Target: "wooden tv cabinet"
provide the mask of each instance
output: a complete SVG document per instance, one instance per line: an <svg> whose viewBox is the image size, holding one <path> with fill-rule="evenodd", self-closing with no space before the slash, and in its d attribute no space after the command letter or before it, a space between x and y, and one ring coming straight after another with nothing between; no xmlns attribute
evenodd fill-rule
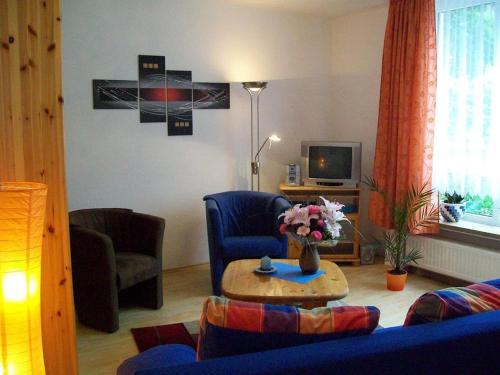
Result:
<svg viewBox="0 0 500 375"><path fill-rule="evenodd" d="M321 204L320 195L331 201L337 201L347 205L351 208L351 212L346 213L347 218L351 221L352 225L356 230L353 230L348 223L341 223L343 227L343 231L348 233L347 237L339 240L336 246L319 246L318 249L321 259L325 259L337 262L349 262L356 266L360 266L360 240L359 236L360 200L360 188L332 187L291 186L284 184L280 184L280 192L293 203L310 204ZM289 247L288 253L288 257L294 259L298 258L302 249L301 245L296 241L289 237L288 243Z"/></svg>

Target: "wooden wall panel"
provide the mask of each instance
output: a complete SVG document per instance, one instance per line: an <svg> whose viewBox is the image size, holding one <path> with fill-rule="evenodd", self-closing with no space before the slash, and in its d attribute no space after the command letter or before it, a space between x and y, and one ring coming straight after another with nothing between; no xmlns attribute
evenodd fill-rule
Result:
<svg viewBox="0 0 500 375"><path fill-rule="evenodd" d="M61 10L59 0L0 0L0 180L39 181L48 184L47 220L44 236L42 267L42 309L43 331L46 371L48 375L68 375L77 374L77 357L68 236L67 208L64 163L62 108L63 104L62 89L61 48Z"/></svg>

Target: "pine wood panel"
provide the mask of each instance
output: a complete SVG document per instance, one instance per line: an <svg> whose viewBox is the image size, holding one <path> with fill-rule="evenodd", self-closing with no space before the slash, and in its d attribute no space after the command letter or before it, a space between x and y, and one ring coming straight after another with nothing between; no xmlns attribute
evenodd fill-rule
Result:
<svg viewBox="0 0 500 375"><path fill-rule="evenodd" d="M324 306L329 301L344 298L348 293L348 287L346 279L339 267L334 263L322 260L320 262L320 267L326 273L306 284L301 284L265 275L257 274L253 272L260 264L260 259L246 259L231 262L224 272L222 283L222 290L224 295L230 298L241 300L264 303L294 304L298 303L307 304L307 308L314 306ZM284 259L277 259L273 261L294 265L298 265L298 260Z"/></svg>
<svg viewBox="0 0 500 375"><path fill-rule="evenodd" d="M78 373L70 262L68 242L66 190L64 168L64 150L63 146L61 52L61 13L59 0L0 0L0 180L37 181L46 183L48 187L47 213L43 247L42 272L42 310L44 349L47 375L69 375Z"/></svg>

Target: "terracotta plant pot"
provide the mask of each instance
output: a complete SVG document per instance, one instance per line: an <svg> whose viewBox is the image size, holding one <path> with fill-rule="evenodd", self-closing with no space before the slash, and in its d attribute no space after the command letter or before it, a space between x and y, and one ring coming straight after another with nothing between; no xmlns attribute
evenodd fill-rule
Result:
<svg viewBox="0 0 500 375"><path fill-rule="evenodd" d="M319 268L320 260L319 254L318 254L316 245L307 243L304 246L299 259L299 265L303 274L313 274L317 272Z"/></svg>
<svg viewBox="0 0 500 375"><path fill-rule="evenodd" d="M387 285L387 289L393 291L401 291L404 289L406 280L407 280L407 273L408 272L404 271L404 274L394 274L389 272L391 271L387 271L385 275L386 277Z"/></svg>

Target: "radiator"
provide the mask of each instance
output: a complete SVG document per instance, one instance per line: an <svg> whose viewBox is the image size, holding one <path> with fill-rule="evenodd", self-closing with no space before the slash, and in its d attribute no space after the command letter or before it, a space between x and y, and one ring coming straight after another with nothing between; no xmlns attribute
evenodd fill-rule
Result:
<svg viewBox="0 0 500 375"><path fill-rule="evenodd" d="M476 282L500 277L500 251L492 250L469 244L456 242L448 240L432 238L423 236L411 236L408 240L408 247L416 248L421 250L423 258L419 260L416 267L457 278L465 281Z"/></svg>

